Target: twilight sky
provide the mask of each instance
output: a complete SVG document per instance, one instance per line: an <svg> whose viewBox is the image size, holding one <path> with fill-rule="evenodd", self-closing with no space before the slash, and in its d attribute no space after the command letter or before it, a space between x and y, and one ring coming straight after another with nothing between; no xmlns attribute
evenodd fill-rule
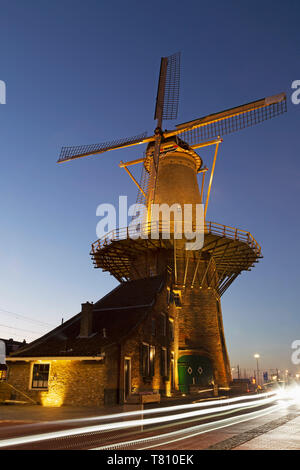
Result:
<svg viewBox="0 0 300 470"><path fill-rule="evenodd" d="M226 137L220 149L207 219L250 231L262 246L264 258L251 272L242 274L224 295L222 303L226 338L232 366L256 368L253 353L260 352L262 368L293 368L290 361L292 340L300 339L299 303L299 178L300 174L299 151L300 106L291 103L291 83L300 78L299 0L261 0L171 1L37 0L0 0L0 77L7 85L7 103L0 106L0 144L1 166L0 204L1 216L0 247L0 337L31 340L80 311L81 302L98 300L118 283L111 276L93 268L89 255L90 245L96 238L96 207L103 202L116 204L120 195L128 195L130 204L136 201L136 189L124 171L118 168L119 161L140 158L140 148L125 149L60 165L55 164L61 146L101 142L153 130L155 125L153 118L160 58L178 51L182 53L181 85L178 123L285 91L288 96L288 114ZM211 166L212 150L205 150L202 154L206 165ZM165 122L165 127L171 128L173 122Z"/></svg>

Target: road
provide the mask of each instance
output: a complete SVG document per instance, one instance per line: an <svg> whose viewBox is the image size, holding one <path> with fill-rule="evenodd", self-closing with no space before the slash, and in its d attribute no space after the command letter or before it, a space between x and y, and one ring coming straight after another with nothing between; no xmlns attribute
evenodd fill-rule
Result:
<svg viewBox="0 0 300 470"><path fill-rule="evenodd" d="M118 450L159 450L242 449L254 445L254 448L272 446L272 434L276 446L300 448L300 393L298 388L296 393L270 393L219 400L200 401L188 404L104 415L47 422L17 424L4 422L0 428L0 450L23 449L67 450L73 449ZM267 444L261 440L267 436Z"/></svg>

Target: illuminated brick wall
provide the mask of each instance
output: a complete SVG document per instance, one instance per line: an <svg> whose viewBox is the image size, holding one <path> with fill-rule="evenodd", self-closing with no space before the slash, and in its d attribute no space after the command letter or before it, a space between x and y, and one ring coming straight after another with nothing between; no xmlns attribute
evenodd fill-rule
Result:
<svg viewBox="0 0 300 470"><path fill-rule="evenodd" d="M39 403L45 406L57 406L66 405L97 406L103 404L104 398L104 390L106 386L106 366L97 362L72 361L64 360L59 360L55 361L42 361L50 364L48 390L35 390L31 388L31 374L33 362L8 362L9 368L9 372L8 383L12 384L17 390L24 393ZM22 395L20 393L17 399L21 399Z"/></svg>

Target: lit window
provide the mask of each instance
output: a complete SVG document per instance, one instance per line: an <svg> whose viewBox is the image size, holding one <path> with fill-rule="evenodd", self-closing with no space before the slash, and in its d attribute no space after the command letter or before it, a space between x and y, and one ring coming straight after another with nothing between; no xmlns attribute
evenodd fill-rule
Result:
<svg viewBox="0 0 300 470"><path fill-rule="evenodd" d="M175 340L174 339L174 323L173 319L169 319L169 336L171 341Z"/></svg>
<svg viewBox="0 0 300 470"><path fill-rule="evenodd" d="M167 375L167 349L165 348L161 348L161 375L162 377L166 377Z"/></svg>
<svg viewBox="0 0 300 470"><path fill-rule="evenodd" d="M4 364L0 364L0 381L2 381L6 380L7 376L7 366Z"/></svg>
<svg viewBox="0 0 300 470"><path fill-rule="evenodd" d="M182 307L182 303L181 292L180 290L173 290L173 299L176 307L180 308Z"/></svg>
<svg viewBox="0 0 300 470"><path fill-rule="evenodd" d="M150 346L150 368L149 366L150 372L150 376L153 377L155 372L155 348L154 346Z"/></svg>
<svg viewBox="0 0 300 470"><path fill-rule="evenodd" d="M50 365L48 364L34 364L33 366L32 381L32 388L44 389L48 389L48 385L49 373Z"/></svg>
<svg viewBox="0 0 300 470"><path fill-rule="evenodd" d="M162 313L160 316L161 325L160 332L161 336L166 336L166 315Z"/></svg>
<svg viewBox="0 0 300 470"><path fill-rule="evenodd" d="M141 364L141 368L142 376L145 377L153 377L154 375L155 353L155 348L154 346L150 346L147 344L143 343L142 345Z"/></svg>

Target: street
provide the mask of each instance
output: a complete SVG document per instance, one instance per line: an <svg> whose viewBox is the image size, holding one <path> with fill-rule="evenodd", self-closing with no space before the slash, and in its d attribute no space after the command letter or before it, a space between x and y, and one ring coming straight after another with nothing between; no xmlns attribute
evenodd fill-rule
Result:
<svg viewBox="0 0 300 470"><path fill-rule="evenodd" d="M300 405L298 387L279 392L272 392L215 400L210 399L181 405L160 407L116 413L97 415L87 411L83 417L77 412L78 417L67 419L54 419L46 421L33 421L2 420L0 428L0 449L33 449L58 450L87 449L116 451L121 450L214 450L275 448L279 449L300 448ZM53 415L59 417L60 408ZM27 406L27 415L31 407Z"/></svg>

